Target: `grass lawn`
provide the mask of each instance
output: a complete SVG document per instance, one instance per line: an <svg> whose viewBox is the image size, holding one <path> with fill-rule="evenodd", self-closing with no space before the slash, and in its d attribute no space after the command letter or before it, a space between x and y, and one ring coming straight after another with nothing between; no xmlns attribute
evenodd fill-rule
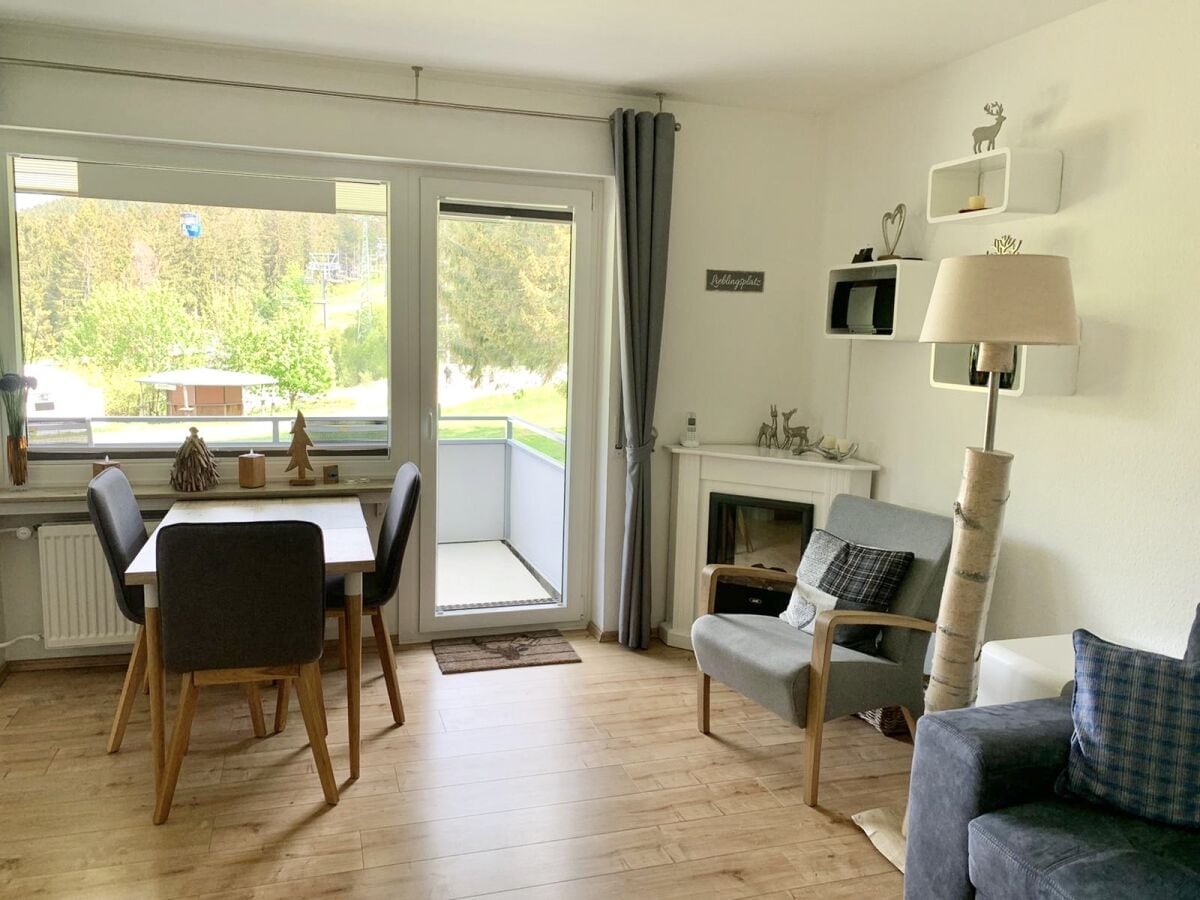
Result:
<svg viewBox="0 0 1200 900"><path fill-rule="evenodd" d="M566 430L567 404L566 398L555 385L543 385L513 393L497 394L476 398L441 410L441 416L478 415L514 416L565 436ZM495 422L442 422L439 426L439 437L451 439L470 439L503 438L505 434L504 422L499 420ZM514 424L514 439L560 462L565 462L565 445L547 437Z"/></svg>

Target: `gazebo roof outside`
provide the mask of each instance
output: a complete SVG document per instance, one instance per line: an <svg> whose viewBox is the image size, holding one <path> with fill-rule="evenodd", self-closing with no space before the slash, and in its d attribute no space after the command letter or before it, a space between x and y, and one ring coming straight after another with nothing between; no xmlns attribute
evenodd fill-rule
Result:
<svg viewBox="0 0 1200 900"><path fill-rule="evenodd" d="M204 367L179 370L170 370L135 379L139 383L162 386L185 387L205 386L242 387L272 385L277 383L277 379L269 375L252 373L225 371Z"/></svg>

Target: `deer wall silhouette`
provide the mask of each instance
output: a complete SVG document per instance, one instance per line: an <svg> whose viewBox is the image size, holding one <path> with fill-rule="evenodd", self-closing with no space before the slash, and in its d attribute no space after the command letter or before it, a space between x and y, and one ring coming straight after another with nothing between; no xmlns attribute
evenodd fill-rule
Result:
<svg viewBox="0 0 1200 900"><path fill-rule="evenodd" d="M1006 118L1003 114L1004 110L1003 105L995 100L985 105L984 110L988 114L994 116L995 120L993 124L976 128L972 132L974 143L973 152L978 153L983 149L994 150L996 138ZM986 141L987 147L982 147Z"/></svg>

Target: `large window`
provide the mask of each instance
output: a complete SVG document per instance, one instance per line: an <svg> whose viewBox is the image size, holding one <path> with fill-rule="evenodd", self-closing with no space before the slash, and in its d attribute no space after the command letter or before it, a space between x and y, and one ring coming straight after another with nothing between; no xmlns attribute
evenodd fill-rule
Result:
<svg viewBox="0 0 1200 900"><path fill-rule="evenodd" d="M214 449L284 448L296 409L303 409L316 443L329 452L382 452L388 446L388 243L386 186L379 183L272 177L16 157L13 161L21 322L25 371L39 380L30 395L28 415L31 453L87 456L119 449L169 453L194 424Z"/></svg>

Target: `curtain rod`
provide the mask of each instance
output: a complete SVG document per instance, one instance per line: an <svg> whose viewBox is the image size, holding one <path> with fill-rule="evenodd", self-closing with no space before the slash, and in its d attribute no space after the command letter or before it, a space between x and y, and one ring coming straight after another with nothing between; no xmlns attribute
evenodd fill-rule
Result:
<svg viewBox="0 0 1200 900"><path fill-rule="evenodd" d="M608 124L608 117L517 108L421 99L418 94L412 98L376 94L226 79L78 64L26 58L0 56L0 65L36 68L184 83L290 93L344 99L467 111ZM418 90L421 66L412 66ZM682 130L681 123L675 122L675 131ZM664 98L659 94L659 112Z"/></svg>

